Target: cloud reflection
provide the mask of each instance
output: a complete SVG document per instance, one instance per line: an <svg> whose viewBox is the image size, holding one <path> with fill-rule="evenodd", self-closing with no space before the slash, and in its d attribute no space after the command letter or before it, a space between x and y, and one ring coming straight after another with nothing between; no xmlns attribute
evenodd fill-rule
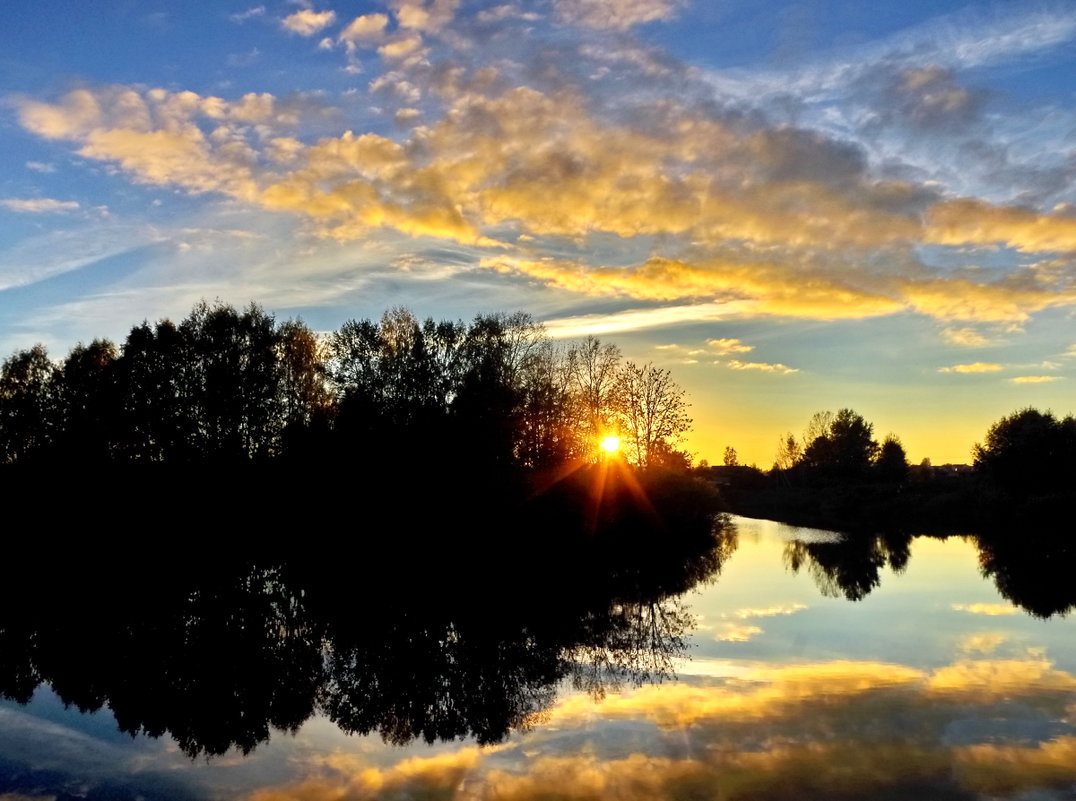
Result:
<svg viewBox="0 0 1076 801"><path fill-rule="evenodd" d="M842 661L749 670L745 675L701 685L678 684L610 696L598 706L586 697L567 697L555 707L544 725L496 750L468 748L426 759L409 758L387 768L356 758L336 758L310 764L310 777L288 787L253 794L251 801L451 797L461 799L650 799L655 798L772 799L820 795L859 797L882 793L888 798L972 798L979 794L1001 795L1066 786L1076 780L1076 730L1067 717L1076 693L1076 677L1043 660L964 660L929 672L887 663ZM655 733L642 738L638 725L654 725ZM1019 735L1004 737L1008 720ZM562 755L561 746L570 742L572 755Z"/></svg>

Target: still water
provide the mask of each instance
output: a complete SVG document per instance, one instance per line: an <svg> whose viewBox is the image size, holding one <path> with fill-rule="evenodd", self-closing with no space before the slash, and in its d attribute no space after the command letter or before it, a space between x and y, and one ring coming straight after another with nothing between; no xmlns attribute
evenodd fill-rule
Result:
<svg viewBox="0 0 1076 801"><path fill-rule="evenodd" d="M151 712L131 712L122 687L97 678L93 688L59 690L72 702L67 708L46 682L36 687L28 704L0 701L0 798L252 799L565 799L1072 798L1076 788L1076 629L1065 613L1073 603L1071 550L1064 544L1046 548L1020 537L1007 553L969 537L873 539L842 546L839 534L733 517L699 583L681 595L614 604L613 612L586 615L592 639L558 630L574 668L566 670L541 646L548 633L532 622L513 648L484 649L502 666L472 685L459 677L476 651L457 649L469 628L457 624L433 638L447 655L435 681L425 674L418 642L430 621L375 650L407 654L407 660L387 663L399 685L453 684L482 701L430 701L441 728L423 729L413 702L384 696L401 692L376 671L380 662L337 643L339 669L310 690L317 714L293 717L294 733L269 726L268 741L245 743L234 736L224 754L205 756L211 749L163 717L161 737L120 732L116 719L141 715L129 729L153 731ZM92 631L62 655L81 676L110 656L97 652ZM559 588L532 583L520 587L521 603L539 606ZM349 670L362 674L364 707L339 692ZM17 659L0 650L0 666L15 676ZM379 703L385 707L365 726L353 722ZM275 579L258 586L258 597L273 597ZM631 670L651 672L660 682L635 681ZM537 668L516 658L520 649L538 660ZM123 666L139 660L138 651L122 655ZM0 647L14 638L9 620ZM460 734L449 741L422 732Z"/></svg>

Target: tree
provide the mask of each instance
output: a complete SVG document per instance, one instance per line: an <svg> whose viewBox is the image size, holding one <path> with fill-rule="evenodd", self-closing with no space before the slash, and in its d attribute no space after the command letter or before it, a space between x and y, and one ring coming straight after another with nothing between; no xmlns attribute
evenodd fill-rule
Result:
<svg viewBox="0 0 1076 801"><path fill-rule="evenodd" d="M1002 489L1019 494L1042 494L1070 489L1076 476L1076 419L1070 416L1058 421L1049 411L1044 413L1031 408L1026 408L1001 419L989 428L984 444L975 444L973 451L977 471Z"/></svg>
<svg viewBox="0 0 1076 801"><path fill-rule="evenodd" d="M685 391L671 379L670 371L654 367L649 363L642 367L628 361L618 373L616 387L620 423L628 444L628 451L636 464L649 467L657 454L672 451L692 423L686 412L688 405L685 399Z"/></svg>
<svg viewBox="0 0 1076 801"><path fill-rule="evenodd" d="M906 453L899 438L894 434L887 435L880 448L874 464L874 470L879 480L888 483L901 483L907 479L909 471Z"/></svg>
<svg viewBox="0 0 1076 801"><path fill-rule="evenodd" d="M775 459L775 466L781 470L789 470L799 462L803 455L803 448L792 433L790 431L779 441Z"/></svg>
<svg viewBox="0 0 1076 801"><path fill-rule="evenodd" d="M58 435L64 454L63 458L69 461L102 462L111 459L111 448L116 436L118 401L116 375L117 347L109 340L95 339L87 346L80 343L69 354L62 367L60 382L60 424L62 428Z"/></svg>
<svg viewBox="0 0 1076 801"><path fill-rule="evenodd" d="M28 350L19 351L6 360L0 368L0 461L21 462L41 454L53 443L57 426L57 370L49 358L45 347L39 344Z"/></svg>
<svg viewBox="0 0 1076 801"><path fill-rule="evenodd" d="M832 415L825 413L817 413L808 427L808 433L813 433L828 421L828 425L808 443L804 451L802 462L808 468L842 478L858 477L864 475L869 469L879 448L878 443L872 439L873 426L852 410L845 408Z"/></svg>
<svg viewBox="0 0 1076 801"><path fill-rule="evenodd" d="M723 460L724 466L735 466L739 465L737 451L731 445L725 447Z"/></svg>
<svg viewBox="0 0 1076 801"><path fill-rule="evenodd" d="M589 457L596 454L600 441L614 431L618 407L617 395L618 375L621 353L615 345L602 343L591 335L582 343L569 349L566 360L566 381L574 409L570 417L575 424L578 443L577 447L580 454Z"/></svg>

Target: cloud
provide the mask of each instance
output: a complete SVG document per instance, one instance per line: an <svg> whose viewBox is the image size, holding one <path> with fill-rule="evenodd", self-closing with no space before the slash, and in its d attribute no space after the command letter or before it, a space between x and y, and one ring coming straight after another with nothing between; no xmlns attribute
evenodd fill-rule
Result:
<svg viewBox="0 0 1076 801"><path fill-rule="evenodd" d="M390 5L396 17L398 25L402 28L426 32L435 32L441 30L452 20L459 5L459 0L391 0Z"/></svg>
<svg viewBox="0 0 1076 801"><path fill-rule="evenodd" d="M947 328L942 330L942 335L946 342L963 347L982 347L988 345L990 341L984 335L972 328L968 327L961 328Z"/></svg>
<svg viewBox="0 0 1076 801"><path fill-rule="evenodd" d="M977 363L959 364L947 367L939 368L938 372L943 373L960 373L964 374L971 373L997 372L1003 369L1001 364L995 363L991 363L975 362Z"/></svg>
<svg viewBox="0 0 1076 801"><path fill-rule="evenodd" d="M745 353L754 349L753 346L747 345L743 343L738 339L730 338L724 338L720 339L708 339L706 343L708 347L719 355L725 355L733 353Z"/></svg>
<svg viewBox="0 0 1076 801"><path fill-rule="evenodd" d="M934 272L916 256L914 246L925 243L956 250L1003 241L1024 251L1076 244L1076 218L1064 207L1047 214L970 199L939 201L936 189L872 176L865 150L814 131L732 123L723 113L663 100L632 111L638 125L597 111L577 89L514 86L495 68L466 73L425 64L423 34L451 21L455 3L394 3L403 32L382 40L378 51L396 67L369 82L384 115L402 125L399 137L350 131L312 141L294 134L302 121L321 113L297 100L250 94L233 101L187 93L112 87L74 90L52 104L23 98L15 102L22 127L45 138L73 141L82 157L111 163L140 183L174 186L192 193L212 192L311 221L312 233L341 241L368 238L378 228L502 250L481 259L481 266L576 294L666 305L735 305L741 313L824 319L859 319L913 311L947 321L1022 323L1039 310L1076 304L1076 279L1063 263L987 271ZM340 37L349 44L385 30L387 16L371 14L356 18ZM611 258L589 244L615 240L625 249ZM291 142L286 159L277 142Z"/></svg>
<svg viewBox="0 0 1076 801"><path fill-rule="evenodd" d="M705 303L699 304L670 306L642 309L632 309L606 314L594 314L555 318L543 321L547 332L552 338L579 338L591 335L598 336L696 322L715 322L739 315L744 310L739 303Z"/></svg>
<svg viewBox="0 0 1076 801"><path fill-rule="evenodd" d="M750 370L775 373L780 374L789 374L799 372L798 368L790 368L783 364L775 363L743 362L738 360L730 360L726 365L735 370Z"/></svg>
<svg viewBox="0 0 1076 801"><path fill-rule="evenodd" d="M952 608L957 611L962 611L974 614L993 616L1008 616L1021 614L1015 606L1004 604L978 603L971 604L953 604Z"/></svg>
<svg viewBox="0 0 1076 801"><path fill-rule="evenodd" d="M387 15L380 13L373 13L356 17L339 35L339 41L357 44L363 44L376 42L383 38L389 20Z"/></svg>
<svg viewBox="0 0 1076 801"><path fill-rule="evenodd" d="M1023 252L1076 251L1076 215L1070 207L1054 213L1045 214L1017 206L998 206L979 199L963 198L934 204L928 211L925 241L945 245L992 245L1003 244Z"/></svg>
<svg viewBox="0 0 1076 801"><path fill-rule="evenodd" d="M397 60L405 58L415 53L420 50L423 44L422 36L415 34L410 34L397 37L378 48L378 53L384 58L390 60Z"/></svg>
<svg viewBox="0 0 1076 801"><path fill-rule="evenodd" d="M795 603L784 604L761 608L748 608L736 610L734 614L737 618L744 619L762 617L780 616L793 614L808 608L806 604L797 602Z"/></svg>
<svg viewBox="0 0 1076 801"><path fill-rule="evenodd" d="M26 166L27 168L40 173L54 173L56 169L55 165L36 161L27 161Z"/></svg>
<svg viewBox="0 0 1076 801"><path fill-rule="evenodd" d="M764 632L759 626L739 624L729 621L722 621L708 625L700 625L699 629L710 633L714 640L724 642L747 642Z"/></svg>
<svg viewBox="0 0 1076 801"><path fill-rule="evenodd" d="M251 19L263 17L267 11L264 5L250 8L244 12L234 13L229 15L229 20L236 23L241 24Z"/></svg>
<svg viewBox="0 0 1076 801"><path fill-rule="evenodd" d="M282 24L286 29L303 36L308 37L321 31L335 22L336 13L331 10L320 12L316 12L310 9L302 9L282 19Z"/></svg>
<svg viewBox="0 0 1076 801"><path fill-rule="evenodd" d="M0 199L0 204L11 211L22 213L63 213L78 210L81 205L75 201L64 201L48 198L18 199L13 198Z"/></svg>
<svg viewBox="0 0 1076 801"><path fill-rule="evenodd" d="M1021 376L1010 379L1012 383L1019 384L1028 384L1049 383L1061 380L1061 377L1055 376Z"/></svg>
<svg viewBox="0 0 1076 801"><path fill-rule="evenodd" d="M635 25L656 21L666 21L673 18L680 3L676 0L554 0L554 7L558 18L562 21L571 24L601 29L625 30Z"/></svg>
<svg viewBox="0 0 1076 801"><path fill-rule="evenodd" d="M979 632L966 635L960 639L958 646L959 650L966 653L979 653L985 655L989 655L993 653L1004 643L1009 639L1009 635L998 632Z"/></svg>

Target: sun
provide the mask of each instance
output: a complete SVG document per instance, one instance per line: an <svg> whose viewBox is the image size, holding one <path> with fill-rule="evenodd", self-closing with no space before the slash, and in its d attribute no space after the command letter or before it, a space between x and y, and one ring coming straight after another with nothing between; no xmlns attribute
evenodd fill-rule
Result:
<svg viewBox="0 0 1076 801"><path fill-rule="evenodd" d="M616 436L608 436L601 441L601 446L607 453L612 454L616 453L619 449L620 445L620 439Z"/></svg>

